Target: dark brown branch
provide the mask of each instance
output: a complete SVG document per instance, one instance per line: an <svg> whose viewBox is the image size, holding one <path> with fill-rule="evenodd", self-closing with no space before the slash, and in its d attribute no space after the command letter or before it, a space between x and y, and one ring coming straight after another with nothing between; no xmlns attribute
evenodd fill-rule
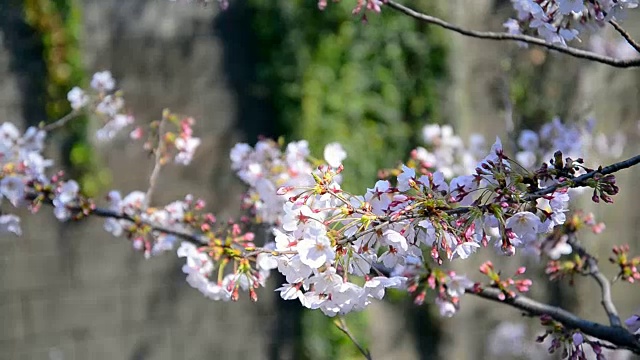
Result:
<svg viewBox="0 0 640 360"><path fill-rule="evenodd" d="M539 46L560 52L574 57L588 60L616 67L623 68L636 67L640 66L640 59L628 59L630 60L619 59L576 48L549 43L543 39L527 35L519 34L512 34L504 32L489 32L466 29L447 22L439 18L419 12L396 2L392 0L383 0L386 6L414 18L427 23L433 24L466 36L482 39L495 40L517 41Z"/></svg>
<svg viewBox="0 0 640 360"><path fill-rule="evenodd" d="M193 244L200 247L208 242L206 240L194 234L177 231L166 227L158 226L148 222L141 222L146 225L150 226L153 231L175 236ZM110 218L118 220L125 220L135 224L137 221L129 215L122 213L102 208L95 208L90 213L90 215L94 215L98 217L106 218ZM73 208L69 210L74 211ZM75 209L78 211L81 209Z"/></svg>
<svg viewBox="0 0 640 360"><path fill-rule="evenodd" d="M632 334L622 327L618 326L609 326L597 323L581 318L574 314L561 308L542 303L522 295L518 295L500 301L500 297L504 295L500 289L494 288L485 288L475 292L473 288L468 288L467 293L486 299L512 306L523 311L528 315L535 316L547 315L566 326L567 328L579 330L585 334L610 343L620 348L626 349L636 354L640 354L640 341Z"/></svg>
<svg viewBox="0 0 640 360"><path fill-rule="evenodd" d="M620 35L639 53L640 53L640 44L638 44L624 28L615 21L614 20L610 20L609 22Z"/></svg>
<svg viewBox="0 0 640 360"><path fill-rule="evenodd" d="M539 190L524 198L527 200L531 200L552 193L560 188L567 187L577 187L584 186L586 181L592 178L598 174L604 175L608 175L633 166L640 163L640 155L637 155L626 160L615 163L599 170L595 170L565 181Z"/></svg>
<svg viewBox="0 0 640 360"><path fill-rule="evenodd" d="M587 274L595 279L601 290L601 303L607 313L609 320L611 326L617 327L621 327L622 325L620 318L611 297L611 284L607 278L599 269L597 259L586 251L586 250L582 245L578 243L575 233L570 233L567 242L576 252L581 258L584 258L589 269Z"/></svg>
<svg viewBox="0 0 640 360"><path fill-rule="evenodd" d="M98 207L96 207L89 210L87 217L91 216L95 216L103 218L111 218L117 220L123 220L133 223L131 224L141 223L150 227L154 231L159 232L178 237L185 241L192 243L197 246L201 246L208 243L207 240L195 234L178 231L151 223L135 219L131 216L124 213ZM85 209L80 206L71 206L66 208L73 214L85 214ZM38 193L30 192L25 195L25 200L30 201L36 200L39 195ZM48 196L44 196L44 198L40 200L46 205L53 206L53 200Z"/></svg>

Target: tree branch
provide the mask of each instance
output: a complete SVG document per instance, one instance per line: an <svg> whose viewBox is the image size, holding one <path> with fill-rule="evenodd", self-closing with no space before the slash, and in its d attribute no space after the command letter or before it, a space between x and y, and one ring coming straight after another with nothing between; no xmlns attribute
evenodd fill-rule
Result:
<svg viewBox="0 0 640 360"><path fill-rule="evenodd" d="M585 174L539 190L524 198L527 200L531 200L552 193L558 189L564 187L578 187L585 184L586 180L593 178L597 174L607 175L631 167L640 163L640 154L627 159L610 165L598 170L594 170Z"/></svg>
<svg viewBox="0 0 640 360"><path fill-rule="evenodd" d="M561 308L542 303L522 295L518 295L500 301L500 297L504 295L499 289L493 288L473 289L472 287L467 289L467 293L486 299L505 304L524 311L529 315L537 316L546 315L561 323L568 328L580 330L583 333L608 342L617 346L631 351L636 354L640 354L640 341L632 334L622 327L618 326L609 326L597 323L581 318L574 314Z"/></svg>
<svg viewBox="0 0 640 360"><path fill-rule="evenodd" d="M639 53L640 53L640 44L638 44L624 28L615 21L614 20L610 20L609 22L620 35Z"/></svg>
<svg viewBox="0 0 640 360"><path fill-rule="evenodd" d="M156 148L154 151L155 158L154 159L154 167L150 176L149 181L149 186L145 196L144 203L146 209L151 203L151 199L153 195L156 185L163 163L163 159L165 148L163 136L165 121L166 123L166 117L167 115L165 110L159 123L157 131L158 131L157 138L158 143Z"/></svg>
<svg viewBox="0 0 640 360"><path fill-rule="evenodd" d="M335 326L345 334L354 344L367 360L372 360L372 357L370 351L366 349L357 341L348 328L346 322L343 317L340 317L334 321Z"/></svg>
<svg viewBox="0 0 640 360"><path fill-rule="evenodd" d="M580 257L585 259L589 269L588 275L594 278L600 287L602 300L601 303L605 310L609 318L610 325L614 327L621 327L622 325L620 318L611 297L611 285L608 279L599 269L596 258L587 252L585 248L578 243L575 233L569 233L567 242L576 252Z"/></svg>
<svg viewBox="0 0 640 360"><path fill-rule="evenodd" d="M143 224L150 226L153 231L155 231L178 237L197 246L202 246L208 242L204 239L194 234L183 232L160 226L147 222L142 221ZM141 222L126 214L102 208L96 208L91 210L90 215L94 215L103 218L110 218L118 220L125 220L135 224ZM82 211L80 208L72 208L71 211Z"/></svg>
<svg viewBox="0 0 640 360"><path fill-rule="evenodd" d="M527 35L519 34L512 34L504 32L488 32L466 29L447 22L439 18L422 13L391 0L383 0L384 4L393 9L418 20L438 26L466 36L482 39L495 40L520 41L529 44L543 47L563 53L574 57L593 61L620 68L640 67L640 59L628 59L630 60L619 59L576 48L549 43L543 39Z"/></svg>
<svg viewBox="0 0 640 360"><path fill-rule="evenodd" d="M80 115L80 111L78 110L73 110L61 118L51 123L47 124L41 125L41 129L48 132L59 128L64 126L65 125L71 120Z"/></svg>

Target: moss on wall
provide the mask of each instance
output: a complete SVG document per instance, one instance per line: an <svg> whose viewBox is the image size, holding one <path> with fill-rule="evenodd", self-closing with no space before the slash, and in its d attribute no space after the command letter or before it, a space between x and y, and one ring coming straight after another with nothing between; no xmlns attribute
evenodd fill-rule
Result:
<svg viewBox="0 0 640 360"><path fill-rule="evenodd" d="M78 0L24 0L23 6L25 19L28 24L35 29L40 36L43 46L43 59L46 67L45 90L45 105L48 121L54 121L69 113L71 109L66 97L69 90L74 86L81 86L86 83L86 75L82 65L80 42L80 36L82 28L81 9ZM64 130L63 155L70 173L70 177L78 179L85 194L89 196L96 195L99 189L109 181L109 172L105 169L99 169L92 148L88 139L88 118L83 116L70 122Z"/></svg>
<svg viewBox="0 0 640 360"><path fill-rule="evenodd" d="M389 11L384 11L379 15L368 13L368 23L364 24L350 13L355 2L347 1L332 3L322 12L307 1L268 2L253 0L254 30L257 34L262 65L259 75L278 112L278 131L295 139L304 138L309 140L315 153L319 153L327 142L340 141L350 155L345 164L345 188L359 191L364 186L373 184L378 168L393 164L404 158L415 143L419 128L428 120L437 121L439 117L438 84L446 75L446 49L442 33ZM410 5L421 7L420 0Z"/></svg>

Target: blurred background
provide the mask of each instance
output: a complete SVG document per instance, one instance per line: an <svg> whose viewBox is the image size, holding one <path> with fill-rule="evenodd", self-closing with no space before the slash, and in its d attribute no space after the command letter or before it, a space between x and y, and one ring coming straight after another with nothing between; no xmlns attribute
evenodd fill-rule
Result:
<svg viewBox="0 0 640 360"><path fill-rule="evenodd" d="M243 187L230 171L228 152L237 141L255 142L259 136L284 136L288 140L307 139L318 155L327 142L340 141L349 153L345 188L361 192L375 181L377 168L394 165L422 140L420 129L427 123L451 124L465 140L473 132L506 137L507 122L512 120L515 128L537 128L557 114L570 123L594 114L601 132L623 131L627 136L624 156L639 153L640 70L616 69L505 42L489 42L461 37L417 22L390 10L379 16L370 14L366 25L350 14L355 2L330 3L324 13L317 10L316 0L288 1L231 0L229 9L160 0L0 0L0 119L25 126L59 118L69 111L65 93L74 85L87 85L92 72L112 70L135 118L144 122L159 119L163 108L194 117L203 143L189 168L167 167L159 184L157 203L166 203L190 193L203 198L221 219L240 214L239 201ZM103 231L100 219L64 225L45 212L36 216L23 216L23 237L0 237L0 359L358 359L363 357L323 314L305 311L295 302L283 302L270 288L262 289L259 302L220 303L207 300L185 282L180 260L170 254L148 260L131 249L130 244ZM461 311L452 319L440 319L434 306L418 306L400 293L346 318L353 333L379 359L546 359L545 347L532 342L542 332L537 320L524 318L518 311L474 298L463 298ZM91 119L82 119L50 139L48 154L74 178L80 179L88 194L101 198L112 188L127 192L146 188L152 163L140 145L123 136L107 146L94 143ZM587 194L582 205L608 224L603 236L583 240L600 257L603 270L612 276L615 269L606 262L612 244L629 243L636 252L640 250L640 199L634 186L640 183L640 172L635 168L619 174L621 191L613 205L591 206ZM404 3L471 28L498 30L512 12L509 1L409 0ZM606 321L594 282L578 278L573 289L562 283L534 282L542 277L544 264L527 263L534 279L533 298L561 305L592 320ZM640 288L616 283L613 296L624 319L640 306ZM473 276L481 262L489 257L509 274L517 265L486 251L456 268ZM635 38L640 38L637 15L623 23ZM618 39L608 28L604 38Z"/></svg>

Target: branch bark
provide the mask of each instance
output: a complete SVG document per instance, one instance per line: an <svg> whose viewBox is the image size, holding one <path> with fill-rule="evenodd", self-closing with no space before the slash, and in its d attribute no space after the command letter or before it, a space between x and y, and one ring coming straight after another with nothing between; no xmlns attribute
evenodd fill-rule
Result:
<svg viewBox="0 0 640 360"><path fill-rule="evenodd" d="M539 190L526 197L526 200L531 200L552 193L558 189L564 187L578 187L583 185L588 180L592 178L597 174L608 175L627 168L631 167L640 163L640 155L636 155L628 159L612 164L601 169L589 172L582 175L548 187Z"/></svg>
<svg viewBox="0 0 640 360"><path fill-rule="evenodd" d="M508 305L523 311L529 315L536 316L547 315L569 328L579 330L585 334L610 343L615 345L620 348L628 350L636 354L640 354L640 340L621 326L609 326L590 321L579 317L572 313L561 308L542 303L522 295L517 295L512 298L508 298L503 301L499 297L504 294L497 288L486 288L476 291L472 288L468 288L466 293L486 299Z"/></svg>
<svg viewBox="0 0 640 360"><path fill-rule="evenodd" d="M609 318L610 325L614 327L622 327L622 323L612 299L611 294L611 284L607 278L599 269L596 258L588 252L582 245L578 243L575 233L570 233L567 243L573 248L580 257L584 258L589 269L588 274L590 276L597 282L601 290L601 303L605 310Z"/></svg>
<svg viewBox="0 0 640 360"><path fill-rule="evenodd" d="M640 44L638 44L624 28L615 21L614 20L610 20L609 22L620 35L639 53L640 53Z"/></svg>
<svg viewBox="0 0 640 360"><path fill-rule="evenodd" d="M422 13L391 0L383 0L385 5L390 8L421 21L438 26L465 36L482 39L502 41L518 41L533 45L539 46L575 57L600 63L615 67L621 68L640 67L640 58L634 59L619 59L576 48L549 43L543 39L527 35L517 34L512 34L504 32L489 32L466 29L436 17Z"/></svg>
<svg viewBox="0 0 640 360"><path fill-rule="evenodd" d="M178 237L185 241L189 242L197 246L201 246L207 243L206 239L200 237L194 234L177 231L172 229L156 225L148 222L144 222L144 224L150 226L153 231L159 232ZM105 218L110 218L118 220L125 220L136 224L136 220L130 216L126 214L102 208L96 208L91 211L90 215L94 215L98 217ZM81 209L76 209L77 211L81 211ZM75 209L71 209L72 211Z"/></svg>
<svg viewBox="0 0 640 360"><path fill-rule="evenodd" d="M358 349L361 354L368 360L372 360L372 357L370 351L360 344L350 331L348 327L344 318L340 317L334 322L335 326L347 336Z"/></svg>

